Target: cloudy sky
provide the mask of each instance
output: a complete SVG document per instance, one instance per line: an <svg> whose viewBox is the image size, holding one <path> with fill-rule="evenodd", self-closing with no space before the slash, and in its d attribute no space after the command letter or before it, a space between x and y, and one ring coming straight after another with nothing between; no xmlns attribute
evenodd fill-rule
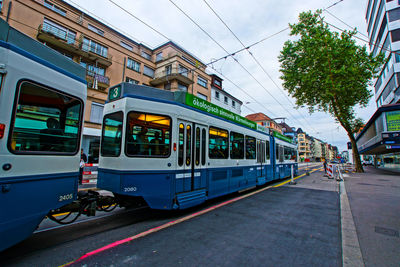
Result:
<svg viewBox="0 0 400 267"><path fill-rule="evenodd" d="M82 9L137 41L145 44L152 48L166 42L167 38L177 43L205 63L221 58L227 55L243 48L242 43L247 46L262 41L249 49L254 58L246 51L238 53L234 56L237 62L231 57L218 61L208 68L208 72L215 73L224 79L223 88L246 104L242 105L242 116L255 112L262 112L273 118L284 117L289 126L300 127L309 134L337 146L340 151L345 150L348 138L344 130L328 114L320 113L308 114L307 109L294 109L295 100L288 97L281 85L278 57L285 41L289 39L288 23L296 23L299 13L304 11L329 8L323 15L328 23L342 29L358 28L360 38L366 39L365 11L367 0L306 0L302 1L284 0L137 0L130 1L115 0L66 0L71 4ZM376 110L374 97L372 97L368 108L357 109L358 116L367 121ZM358 40L359 45L366 45L366 42ZM226 27L223 22L231 29Z"/></svg>

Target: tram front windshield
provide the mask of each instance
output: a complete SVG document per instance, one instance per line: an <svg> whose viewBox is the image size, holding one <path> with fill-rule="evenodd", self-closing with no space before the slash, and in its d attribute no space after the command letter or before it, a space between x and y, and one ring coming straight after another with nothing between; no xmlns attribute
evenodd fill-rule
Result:
<svg viewBox="0 0 400 267"><path fill-rule="evenodd" d="M20 84L18 92L17 102L14 106L14 110L9 141L9 147L10 151L16 154L75 154L78 152L83 102L79 99L39 85L25 81Z"/></svg>

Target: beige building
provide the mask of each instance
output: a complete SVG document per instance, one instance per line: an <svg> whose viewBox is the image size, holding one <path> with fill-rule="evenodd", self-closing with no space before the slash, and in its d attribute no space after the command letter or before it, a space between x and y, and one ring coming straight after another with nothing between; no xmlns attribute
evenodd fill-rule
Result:
<svg viewBox="0 0 400 267"><path fill-rule="evenodd" d="M299 157L299 161L302 162L306 160L307 159L311 160L311 149L310 144L311 146L311 141L309 137L306 133L302 132L301 129L298 129L297 134L298 151Z"/></svg>
<svg viewBox="0 0 400 267"><path fill-rule="evenodd" d="M1 5L0 17L16 29L58 51L87 69L87 103L85 111L84 136L82 145L91 162L95 162L98 156L99 138L101 134L102 112L109 87L123 81L151 86L171 91L180 90L186 91L206 100L211 101L211 78L205 71L207 66L194 56L173 42L168 42L156 48L150 48L122 34L78 9L61 0L2 0Z"/></svg>
<svg viewBox="0 0 400 267"><path fill-rule="evenodd" d="M282 134L282 129L280 125L272 119L270 118L266 115L262 113L253 113L255 114L250 114L245 117L246 118L250 120L255 122L260 125Z"/></svg>

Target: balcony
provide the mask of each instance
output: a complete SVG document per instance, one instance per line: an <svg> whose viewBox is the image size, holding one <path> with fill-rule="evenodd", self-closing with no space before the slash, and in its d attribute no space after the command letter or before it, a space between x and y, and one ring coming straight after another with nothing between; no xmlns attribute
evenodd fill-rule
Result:
<svg viewBox="0 0 400 267"><path fill-rule="evenodd" d="M189 78L189 74L187 70L183 72L180 68L172 68L168 70L162 70L164 71L158 70L157 71L156 70L154 79L149 83L154 86L155 86L169 82L173 80L177 80L178 82L188 86L189 85L193 84L193 80Z"/></svg>
<svg viewBox="0 0 400 267"><path fill-rule="evenodd" d="M48 44L50 44L54 46L73 53L79 53L80 49L79 48L75 43L75 38L70 35L67 31L63 30L52 25L45 24L45 25L40 24L38 28L37 39Z"/></svg>
<svg viewBox="0 0 400 267"><path fill-rule="evenodd" d="M79 42L79 47L81 48L80 53L80 54L84 59L88 61L97 62L102 65L106 67L108 67L112 65L112 56L105 52L100 49L97 49L91 46L89 46L83 42L83 35L81 35Z"/></svg>
<svg viewBox="0 0 400 267"><path fill-rule="evenodd" d="M88 87L100 90L104 90L109 87L110 83L110 81L108 77L95 73L90 71L86 71L86 79L88 83ZM95 80L97 81L97 85L96 86ZM96 87L98 88L95 88Z"/></svg>

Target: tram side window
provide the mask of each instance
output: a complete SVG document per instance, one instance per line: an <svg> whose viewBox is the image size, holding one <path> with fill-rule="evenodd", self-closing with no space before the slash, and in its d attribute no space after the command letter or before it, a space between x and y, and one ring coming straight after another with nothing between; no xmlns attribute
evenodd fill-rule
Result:
<svg viewBox="0 0 400 267"><path fill-rule="evenodd" d="M122 137L123 117L123 112L118 112L105 115L103 121L102 137L101 144L101 155L107 157L119 157L121 150Z"/></svg>
<svg viewBox="0 0 400 267"><path fill-rule="evenodd" d="M255 138L250 136L246 136L246 159L256 159L256 140Z"/></svg>
<svg viewBox="0 0 400 267"><path fill-rule="evenodd" d="M181 166L183 165L184 143L184 124L181 123L179 126L179 136L178 153L178 162L179 166Z"/></svg>
<svg viewBox="0 0 400 267"><path fill-rule="evenodd" d="M31 82L24 81L20 85L18 92L18 103L15 104L13 123L9 140L9 149L16 154L21 153L44 154L50 153L65 154L74 154L78 152L79 141L83 106L82 101L71 96L57 92L54 90L40 86Z"/></svg>
<svg viewBox="0 0 400 267"><path fill-rule="evenodd" d="M291 151L291 158L289 159L296 161L297 161L297 153L296 149L292 148Z"/></svg>
<svg viewBox="0 0 400 267"><path fill-rule="evenodd" d="M169 157L170 153L170 145L171 121L170 117L160 115L137 112L129 112L127 118L126 141L125 151L128 156L139 157Z"/></svg>
<svg viewBox="0 0 400 267"><path fill-rule="evenodd" d="M196 132L195 136L196 134L195 145L195 152L196 150L195 155L196 153L195 160L196 165L197 167L200 163L200 128L198 127L196 127Z"/></svg>
<svg viewBox="0 0 400 267"><path fill-rule="evenodd" d="M212 159L227 159L228 157L228 131L222 129L211 127L209 129L209 158Z"/></svg>
<svg viewBox="0 0 400 267"><path fill-rule="evenodd" d="M244 157L244 135L239 133L234 132L230 132L230 155L231 159L243 159Z"/></svg>
<svg viewBox="0 0 400 267"><path fill-rule="evenodd" d="M270 160L270 142L268 141L266 141L266 160Z"/></svg>
<svg viewBox="0 0 400 267"><path fill-rule="evenodd" d="M292 155L292 148L285 146L284 147L284 160L290 160Z"/></svg>
<svg viewBox="0 0 400 267"><path fill-rule="evenodd" d="M279 145L279 162L283 162L284 160L284 147L281 145Z"/></svg>
<svg viewBox="0 0 400 267"><path fill-rule="evenodd" d="M206 129L203 128L202 131L202 147L201 164L204 166L206 163Z"/></svg>
<svg viewBox="0 0 400 267"><path fill-rule="evenodd" d="M186 127L186 165L189 166L190 166L191 162L191 135L191 127L192 126L188 125Z"/></svg>

